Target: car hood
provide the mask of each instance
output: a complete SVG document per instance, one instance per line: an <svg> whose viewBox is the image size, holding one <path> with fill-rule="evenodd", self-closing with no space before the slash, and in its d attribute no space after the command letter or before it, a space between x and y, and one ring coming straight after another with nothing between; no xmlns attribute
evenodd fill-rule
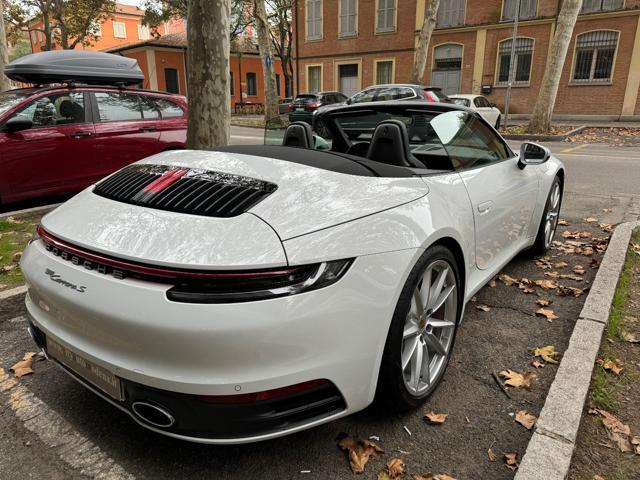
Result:
<svg viewBox="0 0 640 480"><path fill-rule="evenodd" d="M282 241L357 219L410 202L427 194L429 188L419 177L387 178L352 175L266 157L225 152L191 151L172 151L150 157L136 164L195 170L235 175L275 185L275 190L243 213L225 218L162 210L115 200L95 194L92 186L43 218L43 228L63 240L100 252L128 259L178 267L232 269L279 266L287 263Z"/></svg>

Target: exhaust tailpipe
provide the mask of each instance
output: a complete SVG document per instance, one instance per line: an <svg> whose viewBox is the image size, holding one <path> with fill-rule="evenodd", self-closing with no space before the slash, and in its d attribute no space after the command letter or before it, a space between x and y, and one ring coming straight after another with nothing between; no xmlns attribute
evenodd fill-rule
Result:
<svg viewBox="0 0 640 480"><path fill-rule="evenodd" d="M143 420L144 422L159 428L169 428L175 424L175 420L171 413L162 407L154 404L143 401L136 401L132 403L132 410L136 416Z"/></svg>

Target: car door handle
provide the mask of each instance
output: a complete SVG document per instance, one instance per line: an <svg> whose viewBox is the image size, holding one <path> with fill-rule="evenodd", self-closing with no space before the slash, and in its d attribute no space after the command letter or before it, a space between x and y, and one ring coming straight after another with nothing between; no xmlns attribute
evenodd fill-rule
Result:
<svg viewBox="0 0 640 480"><path fill-rule="evenodd" d="M88 137L92 135L92 133L87 131L77 131L79 132L75 132L69 135L69 137L73 138L77 138Z"/></svg>
<svg viewBox="0 0 640 480"><path fill-rule="evenodd" d="M488 201L478 204L477 208L480 214L481 213L485 213L489 211L492 207L493 205L493 201Z"/></svg>
<svg viewBox="0 0 640 480"><path fill-rule="evenodd" d="M138 129L140 130L138 131L143 132L152 132L156 131L156 128L154 127L142 127Z"/></svg>

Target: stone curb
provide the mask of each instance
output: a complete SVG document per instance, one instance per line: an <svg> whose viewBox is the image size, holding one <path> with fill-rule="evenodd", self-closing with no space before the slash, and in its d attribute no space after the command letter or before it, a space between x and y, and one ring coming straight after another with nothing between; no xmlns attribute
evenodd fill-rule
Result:
<svg viewBox="0 0 640 480"><path fill-rule="evenodd" d="M569 345L563 356L539 417L533 434L514 480L564 480L568 473L582 414L603 332L607 322L619 276L622 270L633 230L640 225L639 221L620 224L615 230L570 339Z"/></svg>
<svg viewBox="0 0 640 480"><path fill-rule="evenodd" d="M26 214L35 213L41 212L41 211L45 212L49 210L52 210L62 204L61 203L52 204L20 210L12 211L13 212L0 213L0 220L3 220L11 216L18 216Z"/></svg>
<svg viewBox="0 0 640 480"><path fill-rule="evenodd" d="M0 301L9 299L15 296L23 294L27 291L27 289L26 285L22 285L12 289L3 291L0 291Z"/></svg>
<svg viewBox="0 0 640 480"><path fill-rule="evenodd" d="M526 141L524 140L543 141L562 141L570 136L575 134L587 128L587 125L582 125L562 134L556 135L534 134L502 134L503 138L511 140L519 140Z"/></svg>

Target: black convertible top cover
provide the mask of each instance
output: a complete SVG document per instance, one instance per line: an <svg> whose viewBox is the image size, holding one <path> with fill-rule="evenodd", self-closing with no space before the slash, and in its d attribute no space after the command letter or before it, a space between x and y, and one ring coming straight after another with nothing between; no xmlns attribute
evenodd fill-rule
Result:
<svg viewBox="0 0 640 480"><path fill-rule="evenodd" d="M363 158L338 152L306 149L287 146L267 145L233 145L211 149L216 151L258 156L277 159L305 165L339 173L362 176L395 177L410 177L415 175L411 169L384 164Z"/></svg>
<svg viewBox="0 0 640 480"><path fill-rule="evenodd" d="M143 83L144 75L135 59L101 52L66 50L42 52L24 56L6 65L4 71L6 76L12 80L25 83L40 84L67 82L75 82L88 84L115 85L123 86Z"/></svg>

